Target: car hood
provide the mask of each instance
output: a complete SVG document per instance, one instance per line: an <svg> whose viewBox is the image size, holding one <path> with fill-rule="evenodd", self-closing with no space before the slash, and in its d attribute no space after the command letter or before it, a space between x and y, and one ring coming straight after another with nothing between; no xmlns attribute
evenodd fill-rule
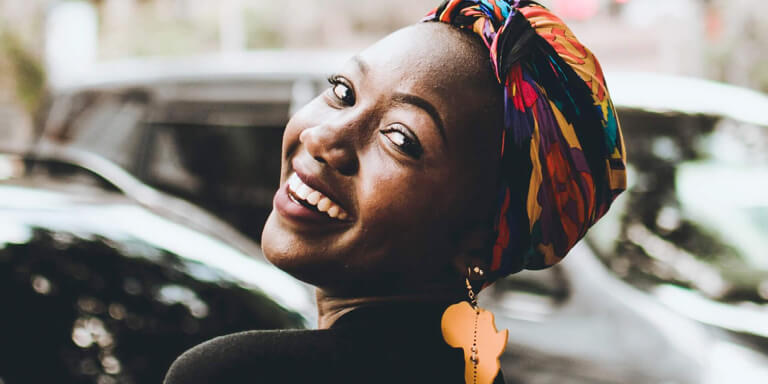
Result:
<svg viewBox="0 0 768 384"><path fill-rule="evenodd" d="M99 238L113 241L117 244L145 244L177 255L182 262L184 271L198 279L206 281L229 281L248 288L262 291L283 306L304 314L311 314L314 307L310 292L298 281L264 261L262 255L248 255L232 247L215 237L188 227L149 210L118 193L109 192L100 188L68 182L19 180L12 183L0 183L0 250L10 244L28 243L38 228L88 239ZM165 263L164 259L155 253L133 249L130 253L132 257L143 257L154 263ZM211 268L200 268L201 264Z"/></svg>

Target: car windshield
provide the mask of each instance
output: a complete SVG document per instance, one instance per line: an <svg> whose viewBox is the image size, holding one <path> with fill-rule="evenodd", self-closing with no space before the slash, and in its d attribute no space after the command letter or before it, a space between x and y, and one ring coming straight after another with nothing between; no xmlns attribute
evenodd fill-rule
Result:
<svg viewBox="0 0 768 384"><path fill-rule="evenodd" d="M649 113L629 112L623 122L629 148L629 191L618 198L614 207L590 233L588 239L604 262L618 275L638 287L648 290L667 284L693 289L708 298L724 302L739 302L768 303L768 193L768 128L730 121L691 116L655 116Z"/></svg>
<svg viewBox="0 0 768 384"><path fill-rule="evenodd" d="M55 108L50 111L53 128L46 132L47 136L60 143L66 143L74 148L98 154L129 171L133 169L136 152L141 145L141 137L142 131L136 128L146 114L148 106L147 96L140 92L128 92L120 94L89 92L84 92L58 102L65 113L60 112Z"/></svg>
<svg viewBox="0 0 768 384"><path fill-rule="evenodd" d="M282 131L289 112L289 103L278 100L210 100L153 100L147 91L129 90L125 91L82 92L60 100L64 117L57 123L55 107L51 112L51 127L46 133L48 141L98 155L114 163L148 185L192 202L223 219L251 238L258 241L264 223L271 209L273 196L279 182L280 156ZM184 94L187 99L195 99L189 95ZM256 83L263 88L268 85Z"/></svg>

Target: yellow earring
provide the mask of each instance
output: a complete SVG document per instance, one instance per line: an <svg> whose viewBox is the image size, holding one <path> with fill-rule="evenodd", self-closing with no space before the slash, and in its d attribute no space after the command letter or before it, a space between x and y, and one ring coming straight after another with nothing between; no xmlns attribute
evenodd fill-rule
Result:
<svg viewBox="0 0 768 384"><path fill-rule="evenodd" d="M470 276L483 280L484 272L479 266L469 268L465 281L468 292L469 302L463 301L449 306L442 316L441 325L443 337L447 344L455 348L461 347L464 351L465 369L465 384L491 384L500 371L500 363L499 359L506 346L508 337L508 330L497 331L494 319L494 314L477 306L477 298L470 282Z"/></svg>

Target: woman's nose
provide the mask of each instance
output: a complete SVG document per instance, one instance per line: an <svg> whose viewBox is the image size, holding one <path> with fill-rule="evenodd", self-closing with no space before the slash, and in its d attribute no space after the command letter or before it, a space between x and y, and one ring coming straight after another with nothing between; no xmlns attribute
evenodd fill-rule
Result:
<svg viewBox="0 0 768 384"><path fill-rule="evenodd" d="M343 129L327 126L329 125L320 125L304 129L299 136L299 140L304 146L310 155L318 161L326 164L344 175L351 175L357 172L358 166L358 160L356 151L353 141L348 132L345 133Z"/></svg>

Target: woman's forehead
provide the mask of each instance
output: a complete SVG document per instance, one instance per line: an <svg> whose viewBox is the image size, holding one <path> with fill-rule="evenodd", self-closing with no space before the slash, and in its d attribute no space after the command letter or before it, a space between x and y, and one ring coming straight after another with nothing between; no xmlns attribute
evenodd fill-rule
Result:
<svg viewBox="0 0 768 384"><path fill-rule="evenodd" d="M478 39L443 23L419 23L396 31L361 52L359 57L373 69L410 74L412 79L421 76L429 76L428 80L436 81L457 80L476 82L492 78L492 72L487 51Z"/></svg>
<svg viewBox="0 0 768 384"><path fill-rule="evenodd" d="M452 130L451 126L464 126L469 121L477 121L480 113L485 121L490 115L501 111L497 106L501 101L501 91L492 71L487 50L475 37L442 23L421 23L396 31L360 53L348 63L346 67L358 73L362 82L382 93L392 93L397 92L413 94L429 101L445 120L447 129Z"/></svg>

